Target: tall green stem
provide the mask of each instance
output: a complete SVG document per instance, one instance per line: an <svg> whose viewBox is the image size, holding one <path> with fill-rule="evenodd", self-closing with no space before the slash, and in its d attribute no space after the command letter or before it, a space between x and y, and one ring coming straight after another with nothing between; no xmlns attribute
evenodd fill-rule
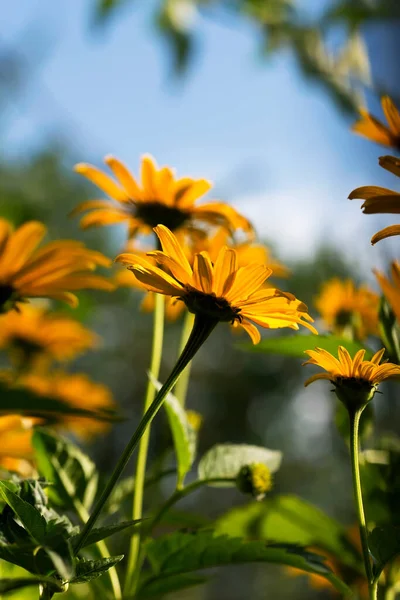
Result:
<svg viewBox="0 0 400 600"><path fill-rule="evenodd" d="M363 408L353 411L349 409L350 429L350 449L354 495L361 540L363 558L368 582L371 600L375 600L377 592L377 587L373 582L373 576L368 543L368 533L364 511L359 464L359 423Z"/></svg>
<svg viewBox="0 0 400 600"><path fill-rule="evenodd" d="M185 369L176 385L174 390L174 394L183 408L185 405L190 375L191 367L190 363ZM179 351L179 355L181 354L186 344L193 326L194 320L194 314L186 310L181 336Z"/></svg>
<svg viewBox="0 0 400 600"><path fill-rule="evenodd" d="M92 513L81 533L75 550L75 554L81 549L122 473L125 468L144 433L162 405L165 398L175 384L183 370L192 359L198 350L209 336L215 327L218 321L196 315L193 329L184 350L178 360L170 375L162 387L157 394L153 402L145 414L131 438L121 456L109 480L96 504Z"/></svg>
<svg viewBox="0 0 400 600"><path fill-rule="evenodd" d="M132 519L136 520L142 518L143 504L143 496L146 472L147 457L150 437L150 425L142 436L139 446L135 474L132 514ZM162 355L163 336L164 326L164 312L165 298L157 293L156 298L154 317L152 351L150 369L150 373L153 378L158 380ZM130 549L124 586L124 593L127 595L132 585L132 581L137 563L139 554L141 537L139 532L133 534L130 545ZM145 414L153 402L156 394L156 389L151 378L149 378L146 393L143 413Z"/></svg>

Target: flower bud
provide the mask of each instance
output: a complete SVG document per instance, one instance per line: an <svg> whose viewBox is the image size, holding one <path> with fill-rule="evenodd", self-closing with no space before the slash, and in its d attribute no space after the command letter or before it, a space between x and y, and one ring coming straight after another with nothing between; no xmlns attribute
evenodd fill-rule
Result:
<svg viewBox="0 0 400 600"><path fill-rule="evenodd" d="M257 500L262 500L266 494L272 487L272 479L271 472L265 464L259 463L255 463L241 467L236 479L236 486L242 493L251 494Z"/></svg>

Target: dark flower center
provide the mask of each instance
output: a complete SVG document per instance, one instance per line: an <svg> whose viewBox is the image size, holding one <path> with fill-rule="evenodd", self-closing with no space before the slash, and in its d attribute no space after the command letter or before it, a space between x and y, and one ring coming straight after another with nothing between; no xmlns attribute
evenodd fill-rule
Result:
<svg viewBox="0 0 400 600"><path fill-rule="evenodd" d="M190 289L186 295L182 299L185 303L189 311L193 313L199 313L220 321L233 323L236 320L240 322L242 321L239 308L232 307L228 301L224 298L217 297L215 294L209 294Z"/></svg>
<svg viewBox="0 0 400 600"><path fill-rule="evenodd" d="M14 289L12 286L8 285L0 284L0 313L4 310L6 305L11 299L14 293Z"/></svg>
<svg viewBox="0 0 400 600"><path fill-rule="evenodd" d="M346 326L351 324L353 319L353 314L351 311L345 310L343 309L338 312L336 316L335 322L337 327L346 327Z"/></svg>
<svg viewBox="0 0 400 600"><path fill-rule="evenodd" d="M152 228L160 224L164 225L172 231L174 231L183 225L188 220L190 215L186 212L175 207L169 206L156 201L152 202L142 202L135 204L135 209L134 216L142 221Z"/></svg>

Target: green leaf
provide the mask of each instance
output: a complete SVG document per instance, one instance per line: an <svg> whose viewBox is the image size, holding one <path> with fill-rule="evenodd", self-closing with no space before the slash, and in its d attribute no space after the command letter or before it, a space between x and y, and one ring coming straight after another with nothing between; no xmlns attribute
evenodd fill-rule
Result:
<svg viewBox="0 0 400 600"><path fill-rule="evenodd" d="M124 555L117 556L114 556L97 560L78 559L75 566L76 570L75 577L69 580L69 583L73 584L84 583L88 582L99 577L121 561L124 557Z"/></svg>
<svg viewBox="0 0 400 600"><path fill-rule="evenodd" d="M110 18L114 13L114 12L122 7L122 5L127 3L127 0L98 0L95 8L96 12L95 14L96 22L101 23L106 20Z"/></svg>
<svg viewBox="0 0 400 600"><path fill-rule="evenodd" d="M34 573L37 571L37 561L35 555L36 544L8 544L0 542L0 559L23 568L29 572Z"/></svg>
<svg viewBox="0 0 400 600"><path fill-rule="evenodd" d="M177 74L182 74L186 69L193 54L194 46L193 36L191 32L192 18L195 14L195 3L191 0L166 0L161 6L161 10L156 16L156 26L158 30L164 37L172 52L174 61L174 69Z"/></svg>
<svg viewBox="0 0 400 600"><path fill-rule="evenodd" d="M19 589L25 588L31 586L36 586L40 584L46 584L50 592L63 592L63 586L58 582L54 579L47 577L43 577L19 578L8 578L0 579L0 594L5 594L9 592L13 592Z"/></svg>
<svg viewBox="0 0 400 600"><path fill-rule="evenodd" d="M212 447L201 459L198 466L198 474L200 479L225 478L235 479L241 468L254 463L260 463L266 465L272 473L278 470L280 466L282 458L282 452L252 445L240 444L223 444ZM212 484L222 486L235 486L235 481L231 482Z"/></svg>
<svg viewBox="0 0 400 600"><path fill-rule="evenodd" d="M113 514L121 510L121 506L124 501L132 495L134 488L134 477L127 477L127 478L120 480L115 487L108 500L103 510L107 514Z"/></svg>
<svg viewBox="0 0 400 600"><path fill-rule="evenodd" d="M338 351L338 346L344 346L353 357L358 350L366 348L357 342L335 336L315 335L298 335L292 336L273 337L264 339L257 345L247 344L241 344L237 347L252 352L257 352L271 354L278 354L306 359L305 350L312 350L316 347L324 349L336 356ZM368 358L372 356L372 351L367 349L365 357Z"/></svg>
<svg viewBox="0 0 400 600"><path fill-rule="evenodd" d="M133 526L141 522L142 520L141 518L136 520L126 521L118 524L92 529L85 541L83 547L86 547L97 542L102 540L123 530ZM74 548L76 544L80 537L78 533L70 538L70 542L73 548Z"/></svg>
<svg viewBox="0 0 400 600"><path fill-rule="evenodd" d="M150 581L141 592L141 597L145 598L162 596L165 594L196 586L207 582L208 578L203 576L188 574L182 574L178 575L174 575L160 579L155 579L154 581Z"/></svg>
<svg viewBox="0 0 400 600"><path fill-rule="evenodd" d="M373 556L374 565L373 569L375 578L378 578L385 567L387 565L396 557L400 554L400 527L386 526L384 527L377 527L369 534L368 543L371 555Z"/></svg>
<svg viewBox="0 0 400 600"><path fill-rule="evenodd" d="M222 533L237 537L252 538L317 547L339 558L341 562L357 570L362 569L362 559L357 549L349 542L345 528L339 523L324 513L317 507L294 495L280 495L273 497L269 497L261 503L253 503L233 509L218 519L215 525L217 533Z"/></svg>
<svg viewBox="0 0 400 600"><path fill-rule="evenodd" d="M51 398L38 395L26 389L14 389L0 383L0 414L20 414L26 416L35 416L55 421L60 417L69 416L75 416L88 417L103 421L120 421L122 418L112 411L106 410L93 411L79 408L68 404L58 399Z"/></svg>
<svg viewBox="0 0 400 600"><path fill-rule="evenodd" d="M64 539L60 536L56 539L54 539L52 544L47 543L43 548L44 551L49 558L52 564L63 581L64 580L68 580L73 577L75 572L74 565L74 559L71 546L68 540Z"/></svg>
<svg viewBox="0 0 400 600"><path fill-rule="evenodd" d="M306 572L318 574L330 581L343 594L351 593L345 584L333 575L324 558L297 545L267 544L261 541L248 541L223 535L215 535L210 531L201 531L195 534L178 532L152 540L146 546L147 556L150 562L153 573L142 581L139 595L156 582L160 582L167 577L215 567L256 562L272 563L291 566Z"/></svg>
<svg viewBox="0 0 400 600"><path fill-rule="evenodd" d="M33 539L39 543L44 543L46 532L46 521L37 508L36 508L21 498L15 493L10 490L4 482L0 481L0 495L3 499L12 509L20 521L22 525Z"/></svg>
<svg viewBox="0 0 400 600"><path fill-rule="evenodd" d="M89 511L96 493L98 477L95 465L92 460L70 441L44 428L36 428L32 440L36 455L37 467L40 474L53 484L48 491L49 498L56 504L65 508L74 509L77 499Z"/></svg>
<svg viewBox="0 0 400 600"><path fill-rule="evenodd" d="M194 461L196 453L196 434L189 422L185 411L176 397L170 392L165 399L164 404L168 419L173 439L177 462L178 487L183 485L185 476L190 470ZM157 381L149 374L153 384L158 392L161 388L161 383Z"/></svg>

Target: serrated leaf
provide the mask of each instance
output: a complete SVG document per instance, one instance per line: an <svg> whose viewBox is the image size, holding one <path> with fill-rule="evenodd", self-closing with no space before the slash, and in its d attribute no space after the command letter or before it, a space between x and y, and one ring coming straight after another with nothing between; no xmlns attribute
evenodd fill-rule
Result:
<svg viewBox="0 0 400 600"><path fill-rule="evenodd" d="M75 567L76 571L75 577L68 581L72 584L84 583L88 582L99 577L121 561L124 557L124 555L119 555L100 559L98 560L87 560L85 559L77 560Z"/></svg>
<svg viewBox="0 0 400 600"><path fill-rule="evenodd" d="M33 539L39 543L44 543L46 532L46 521L37 508L36 508L21 498L15 493L10 490L5 483L0 481L0 495L15 513L22 525Z"/></svg>
<svg viewBox="0 0 400 600"><path fill-rule="evenodd" d="M56 571L62 580L68 580L73 577L75 572L74 565L74 559L71 546L68 540L59 537L58 539L53 539L53 544L51 545L47 544L43 546L43 550L49 558Z"/></svg>
<svg viewBox="0 0 400 600"><path fill-rule="evenodd" d="M215 535L210 531L202 531L194 534L178 532L152 540L146 546L147 556L150 562L153 573L142 581L139 596L150 585L167 577L215 567L258 562L272 563L291 566L306 572L320 575L328 580L343 594L352 594L346 584L333 575L330 569L325 563L325 558L296 545L268 544L261 541L248 541L223 535Z"/></svg>
<svg viewBox="0 0 400 600"><path fill-rule="evenodd" d="M85 541L83 547L86 547L104 539L121 531L128 528L138 524L143 520L141 518L136 520L127 521L117 524L103 527L92 529ZM70 538L70 542L73 549L80 538L80 534L76 534Z"/></svg>
<svg viewBox="0 0 400 600"><path fill-rule="evenodd" d="M171 392L165 397L164 405L167 415L174 444L177 463L178 486L183 485L185 476L190 470L194 461L196 453L196 435L187 418L186 412L176 397ZM149 374L152 382L157 391L161 390L162 385Z"/></svg>
<svg viewBox="0 0 400 600"><path fill-rule="evenodd" d="M74 510L74 503L78 500L89 511L91 507L97 488L98 477L95 465L92 460L70 441L44 428L37 428L33 434L32 443L34 447L37 466L39 473L53 484L48 491L49 498L57 505Z"/></svg>
<svg viewBox="0 0 400 600"><path fill-rule="evenodd" d="M334 336L314 335L299 335L295 336L288 336L274 337L263 339L258 345L246 344L240 344L237 348L253 352L272 354L278 354L306 359L305 350L312 350L316 347L324 349L336 356L340 345L345 347L353 357L358 350L366 348L357 342L343 338ZM372 356L372 352L367 348L365 358L367 359Z"/></svg>
<svg viewBox="0 0 400 600"><path fill-rule="evenodd" d="M141 592L141 597L145 598L162 596L165 594L174 592L206 583L209 578L191 574L183 574L179 575L174 575L160 579L157 579L149 582Z"/></svg>
<svg viewBox="0 0 400 600"><path fill-rule="evenodd" d="M54 579L47 577L35 577L25 578L21 577L19 578L6 578L0 579L0 594L5 594L9 592L13 592L20 589L32 586L37 586L40 584L44 584L48 587L49 591L54 592L54 593L63 591L63 586L58 582Z"/></svg>
<svg viewBox="0 0 400 600"><path fill-rule="evenodd" d="M272 450L262 447L243 444L222 444L212 447L201 459L198 466L198 473L199 479L205 480L206 479L221 478L234 479L238 474L242 467L255 463L260 463L266 465L271 473L275 472L279 469L282 458L282 453L276 450ZM232 486L236 484L233 482L213 483L213 485L226 486Z"/></svg>
<svg viewBox="0 0 400 600"><path fill-rule="evenodd" d="M369 535L368 541L369 549L374 561L374 574L376 578L380 575L384 568L396 557L400 554L400 527L386 526L384 527L376 527Z"/></svg>
<svg viewBox="0 0 400 600"><path fill-rule="evenodd" d="M91 411L70 405L58 399L38 395L26 389L10 388L0 382L0 414L18 414L26 416L39 417L53 421L57 421L58 416L75 416L88 417L103 421L120 421L121 417L112 411L104 410Z"/></svg>
<svg viewBox="0 0 400 600"><path fill-rule="evenodd" d="M360 553L348 540L346 529L339 523L324 513L317 507L306 501L294 495L279 495L273 497L269 497L261 503L252 503L233 509L218 519L215 525L217 533L224 533L234 537L255 538L265 540L272 540L282 543L290 543L317 547L339 558L341 562L356 570L362 570L362 559Z"/></svg>

